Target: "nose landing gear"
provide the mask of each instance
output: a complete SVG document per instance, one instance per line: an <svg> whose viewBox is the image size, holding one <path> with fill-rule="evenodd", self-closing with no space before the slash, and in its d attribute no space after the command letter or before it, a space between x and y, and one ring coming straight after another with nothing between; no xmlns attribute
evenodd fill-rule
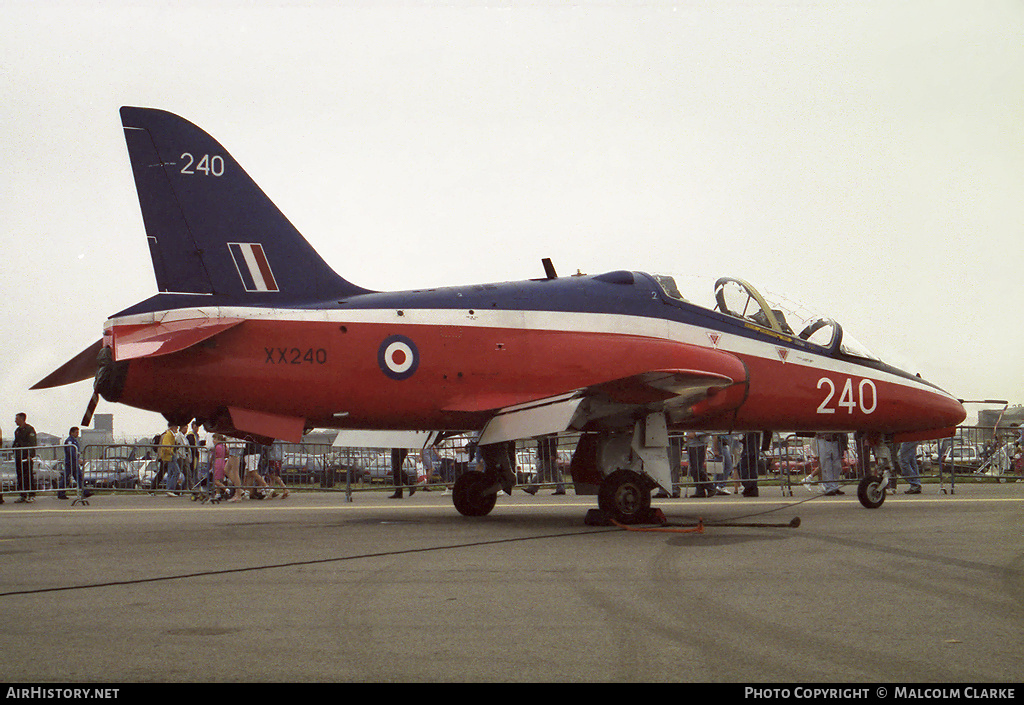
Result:
<svg viewBox="0 0 1024 705"><path fill-rule="evenodd" d="M886 492L886 487L889 481L888 473L882 476L874 475L865 476L858 485L857 495L859 500L864 507L872 509L880 507L884 503Z"/></svg>

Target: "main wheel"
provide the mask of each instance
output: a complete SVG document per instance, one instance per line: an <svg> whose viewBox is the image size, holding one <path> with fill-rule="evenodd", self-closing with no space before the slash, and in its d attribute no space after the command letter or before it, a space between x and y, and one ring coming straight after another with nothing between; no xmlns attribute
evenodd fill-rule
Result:
<svg viewBox="0 0 1024 705"><path fill-rule="evenodd" d="M493 484L483 472L471 471L465 473L456 480L453 489L453 503L458 512L465 516L479 517L489 514L496 504L497 493L485 494L486 490Z"/></svg>
<svg viewBox="0 0 1024 705"><path fill-rule="evenodd" d="M885 499L885 485L881 477L876 475L870 475L865 477L859 482L857 495L859 500L864 507L873 509L881 506Z"/></svg>
<svg viewBox="0 0 1024 705"><path fill-rule="evenodd" d="M632 471L619 469L604 478L599 488L598 499L599 508L608 514L616 521L622 524L631 524L640 522L648 515L651 505L651 486L644 476Z"/></svg>

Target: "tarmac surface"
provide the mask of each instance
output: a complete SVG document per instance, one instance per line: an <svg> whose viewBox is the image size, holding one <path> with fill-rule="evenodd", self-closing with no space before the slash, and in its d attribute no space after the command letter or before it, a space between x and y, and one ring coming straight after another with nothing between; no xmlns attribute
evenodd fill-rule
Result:
<svg viewBox="0 0 1024 705"><path fill-rule="evenodd" d="M890 495L879 510L861 508L852 485L843 497L815 497L798 486L788 498L776 487L762 487L760 498L655 499L669 523L653 532L589 526L583 522L596 497L502 494L490 516L470 520L457 514L449 496L436 490L395 501L380 491L353 494L296 491L289 498L213 505L159 495L97 495L84 507L41 494L35 503L0 505L0 680L10 683L273 682L479 682L980 683L1020 683L1024 669L1024 483L986 484L958 481L953 495L927 484L921 496Z"/></svg>

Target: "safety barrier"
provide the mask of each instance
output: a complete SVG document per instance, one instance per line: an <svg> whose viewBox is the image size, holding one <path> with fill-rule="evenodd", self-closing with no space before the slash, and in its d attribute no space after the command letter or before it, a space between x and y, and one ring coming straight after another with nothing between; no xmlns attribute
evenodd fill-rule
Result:
<svg viewBox="0 0 1024 705"><path fill-rule="evenodd" d="M29 447L14 448L8 447L0 449L0 495L6 499L12 496L19 497L15 501L33 501L36 495L54 495L66 497L69 492L75 495L74 504L84 500L83 488L78 485L74 472L69 479L65 474L65 453L66 445L38 445Z"/></svg>
<svg viewBox="0 0 1024 705"><path fill-rule="evenodd" d="M941 486L949 479L950 493L954 493L957 479L969 478L975 481L1013 482L1024 480L1024 445L1020 428L1014 427L963 426L957 429L955 437L927 443L928 461L938 474Z"/></svg>
<svg viewBox="0 0 1024 705"><path fill-rule="evenodd" d="M244 443L232 439L227 445L239 472L236 479L225 478L226 490L220 491L211 480L212 448L205 439L199 446L183 448L177 472L165 465L162 474L158 443L92 445L81 448L82 482L73 473L64 481L64 445L27 448L32 456L32 485L24 488L17 478L14 449L0 450L0 490L4 495L68 493L75 496L75 502L85 502L95 492L173 493L201 501L233 500L235 492L245 492L254 499L295 491L343 492L350 502L356 493L385 489L449 489L461 474L476 467L472 436L464 435L446 439L428 449L409 449L397 484L392 470L390 449L338 447L322 443L275 443L269 456L278 473L273 473L253 455L244 456ZM918 443L916 451L921 481L937 483L954 493L956 480L1007 481L1024 480L1019 430L984 427L961 427L953 438ZM813 490L818 485L814 439L805 434L775 434L759 459L758 482L761 487L777 487L783 496L793 496L793 488L804 485ZM541 441L534 439L516 442L516 485L532 492L547 488L559 493L572 484L570 463L581 434L560 434L555 440L553 463L539 463ZM852 436L842 464L842 480L852 482L879 471L879 455ZM670 437L678 467L673 467L673 492L687 491L699 485L691 474L683 435ZM713 449L713 435L707 435L708 480L739 492L738 457L733 458L731 475L722 479L721 454ZM890 446L890 475L897 481L904 479L898 465L899 447ZM256 472L246 473L247 465Z"/></svg>

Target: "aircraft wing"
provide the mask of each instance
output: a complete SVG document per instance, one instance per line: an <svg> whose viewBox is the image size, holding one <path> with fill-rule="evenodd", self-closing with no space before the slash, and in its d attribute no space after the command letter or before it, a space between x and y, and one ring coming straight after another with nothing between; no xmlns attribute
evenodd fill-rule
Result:
<svg viewBox="0 0 1024 705"><path fill-rule="evenodd" d="M709 390L731 386L736 381L723 374L698 370L671 369L651 371L597 385L591 388L592 394L605 396L609 401L627 404L646 404L663 402L671 406L682 406L694 400L702 399L708 395Z"/></svg>
<svg viewBox="0 0 1024 705"><path fill-rule="evenodd" d="M188 348L242 323L244 319L236 318L220 318L216 319L193 319L128 326L115 330L113 334L114 359L118 361L171 354Z"/></svg>
<svg viewBox="0 0 1024 705"><path fill-rule="evenodd" d="M482 445L566 431L571 428L582 429L591 422L604 422L615 426L620 418L623 429L632 428L633 420L640 414L667 411L674 419L707 416L737 408L746 397L746 379L736 379L720 373L688 369L666 369L645 372L597 384L584 388L499 409L484 427L479 441Z"/></svg>

